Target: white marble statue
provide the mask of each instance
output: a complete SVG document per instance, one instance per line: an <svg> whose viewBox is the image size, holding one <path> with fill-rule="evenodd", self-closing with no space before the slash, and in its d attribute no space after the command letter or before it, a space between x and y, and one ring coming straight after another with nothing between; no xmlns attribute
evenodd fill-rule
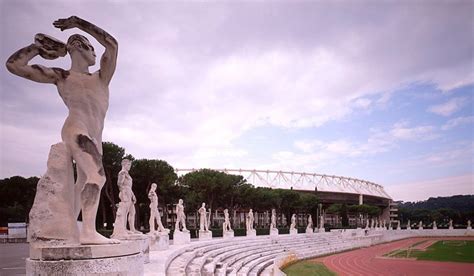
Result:
<svg viewBox="0 0 474 276"><path fill-rule="evenodd" d="M385 231L386 227L386 220L384 219L382 223L382 227Z"/></svg>
<svg viewBox="0 0 474 276"><path fill-rule="evenodd" d="M397 230L401 230L401 227L400 220L398 220L397 225Z"/></svg>
<svg viewBox="0 0 474 276"><path fill-rule="evenodd" d="M209 231L209 223L208 214L210 215L206 210L205 203L202 203L202 205L198 211L200 220L200 231Z"/></svg>
<svg viewBox="0 0 474 276"><path fill-rule="evenodd" d="M57 28L64 30L76 28L87 33L97 40L106 49L100 60L100 69L92 74L88 69L96 63L96 55L93 47L85 36L78 34L71 35L66 44L44 34L37 34L33 43L12 54L7 61L6 66L11 73L36 82L56 85L59 94L69 111L61 132L62 143L53 146L49 157L54 164L48 158L48 170L38 183L37 196L30 213L30 230L36 240L71 240L78 239L81 244L102 244L119 243L118 240L105 238L96 231L96 218L101 190L106 180L102 160L102 134L105 118L109 103L109 84L115 71L118 49L118 43L109 33L75 15L65 19L58 19L52 24ZM46 59L55 59L66 55L66 51L71 56L71 66L69 70L28 63L38 55ZM82 227L79 235L76 222L78 215L82 211ZM77 180L75 184L72 174L73 159L75 161L77 172ZM59 218L58 213L62 214Z"/></svg>
<svg viewBox="0 0 474 276"><path fill-rule="evenodd" d="M411 222L412 221L408 220L407 225L407 230L410 230L411 228Z"/></svg>
<svg viewBox="0 0 474 276"><path fill-rule="evenodd" d="M313 227L313 222L312 217L313 216L309 215L307 221L307 225L306 229L311 229L312 231Z"/></svg>
<svg viewBox="0 0 474 276"><path fill-rule="evenodd" d="M435 229L437 229L437 225L436 221L433 221L433 229L437 230Z"/></svg>
<svg viewBox="0 0 474 276"><path fill-rule="evenodd" d="M232 228L231 227L229 216L228 209L224 209L224 219L223 228L223 232L233 232Z"/></svg>
<svg viewBox="0 0 474 276"><path fill-rule="evenodd" d="M422 230L423 228L423 224L421 220L420 219L418 229Z"/></svg>
<svg viewBox="0 0 474 276"><path fill-rule="evenodd" d="M322 215L320 215L320 223L319 228L320 230L324 230L325 229L324 226L324 216Z"/></svg>
<svg viewBox="0 0 474 276"><path fill-rule="evenodd" d="M274 209L272 209L271 214L271 220L270 229L275 229L277 228L276 221L276 210Z"/></svg>
<svg viewBox="0 0 474 276"><path fill-rule="evenodd" d="M467 225L467 230L472 230L471 221L472 220L468 220Z"/></svg>
<svg viewBox="0 0 474 276"><path fill-rule="evenodd" d="M296 216L294 213L291 218L290 230L295 230L296 228Z"/></svg>
<svg viewBox="0 0 474 276"><path fill-rule="evenodd" d="M254 210L250 209L246 217L246 227L247 231L250 231L254 229L253 224L254 226L254 216L253 211Z"/></svg>
<svg viewBox="0 0 474 276"><path fill-rule="evenodd" d="M375 220L373 217L371 220L371 224L370 228L373 229L375 228Z"/></svg>
<svg viewBox="0 0 474 276"><path fill-rule="evenodd" d="M122 159L122 168L120 172L119 172L117 184L119 189L119 195L120 201L115 220L113 233L111 237L116 238L123 238L129 235L134 234L143 234L135 229L135 208L136 198L132 190L133 181L129 173L131 166L131 161L128 159ZM131 230L127 230L127 222L128 220L129 229Z"/></svg>
<svg viewBox="0 0 474 276"><path fill-rule="evenodd" d="M453 226L453 222L451 218L449 221L449 227L450 231L452 229L454 229Z"/></svg>
<svg viewBox="0 0 474 276"><path fill-rule="evenodd" d="M163 226L158 208L158 197L156 193L157 184L152 182L150 190L148 194L148 198L150 199L150 216L149 220L150 230L149 234L162 233L169 233L169 229L167 229ZM158 229L156 230L155 226L155 222L158 225Z"/></svg>
<svg viewBox="0 0 474 276"><path fill-rule="evenodd" d="M179 199L178 203L176 206L176 214L177 216L175 224L175 231L186 232L190 231L186 229L186 216L184 210L183 200L181 199Z"/></svg>
<svg viewBox="0 0 474 276"><path fill-rule="evenodd" d="M368 217L366 220L365 230L366 228L366 230L369 229L370 225L370 221Z"/></svg>

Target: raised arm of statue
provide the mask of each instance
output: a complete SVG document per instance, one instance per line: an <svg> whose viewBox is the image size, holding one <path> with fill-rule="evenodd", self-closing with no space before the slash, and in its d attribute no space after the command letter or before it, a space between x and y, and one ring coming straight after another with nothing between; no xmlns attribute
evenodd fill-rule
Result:
<svg viewBox="0 0 474 276"><path fill-rule="evenodd" d="M108 85L115 71L118 51L118 44L115 38L105 31L91 23L76 16L72 16L65 19L58 19L52 24L63 31L64 30L74 28L78 28L94 37L99 43L105 47L105 51L101 58L100 69L100 78Z"/></svg>
<svg viewBox="0 0 474 276"><path fill-rule="evenodd" d="M50 68L40 65L36 64L32 65L28 65L28 62L36 56L42 54L40 53L45 51L45 49L33 43L17 51L9 57L6 63L6 67L11 73L19 76L36 82L45 83L57 83L60 78L65 78L68 72L60 68ZM59 44L58 47L62 47ZM64 43L62 46L65 47Z"/></svg>

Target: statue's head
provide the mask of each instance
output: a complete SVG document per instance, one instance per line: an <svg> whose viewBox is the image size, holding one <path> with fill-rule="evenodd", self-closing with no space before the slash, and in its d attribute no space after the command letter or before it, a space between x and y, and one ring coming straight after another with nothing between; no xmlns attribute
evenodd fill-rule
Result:
<svg viewBox="0 0 474 276"><path fill-rule="evenodd" d="M151 190L155 191L157 187L157 184L156 183L152 183L151 186Z"/></svg>
<svg viewBox="0 0 474 276"><path fill-rule="evenodd" d="M205 207L206 204L204 203L202 203L202 207Z"/></svg>
<svg viewBox="0 0 474 276"><path fill-rule="evenodd" d="M95 64L96 60L96 55L93 47L89 41L86 37L79 34L75 34L71 36L70 36L67 42L67 50L71 56L78 56L85 60L89 66L93 66Z"/></svg>
<svg viewBox="0 0 474 276"><path fill-rule="evenodd" d="M224 213L228 213L228 209L224 209Z"/></svg>
<svg viewBox="0 0 474 276"><path fill-rule="evenodd" d="M183 199L179 199L178 203L181 204L183 204Z"/></svg>
<svg viewBox="0 0 474 276"><path fill-rule="evenodd" d="M125 158L125 159L122 160L121 164L123 169L124 169L128 171L130 170L131 166L131 160Z"/></svg>
<svg viewBox="0 0 474 276"><path fill-rule="evenodd" d="M251 210L250 208L249 212L253 212L252 208Z"/></svg>

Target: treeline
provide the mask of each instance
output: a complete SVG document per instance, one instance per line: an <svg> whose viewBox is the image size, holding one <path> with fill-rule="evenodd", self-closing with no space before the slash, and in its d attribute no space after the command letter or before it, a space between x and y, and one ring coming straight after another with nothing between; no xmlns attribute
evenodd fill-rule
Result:
<svg viewBox="0 0 474 276"><path fill-rule="evenodd" d="M167 210L166 206L176 203L180 197L185 201L186 212L195 212L202 202L206 202L208 208L215 210L219 208L227 208L232 214L233 210L253 208L257 212L268 211L272 208L276 208L279 213L283 213L288 219L294 212L311 213L314 217L319 203L315 194L305 193L289 190L254 187L241 176L205 169L197 171L178 177L173 167L164 160L136 159L131 155L126 153L124 148L110 142L103 142L103 161L106 178L106 182L101 192L97 218L97 227L111 229L115 218L115 214L119 200L119 191L116 183L118 174L121 169L121 162L124 157L132 160L132 166L129 173L133 179L133 191L137 199L136 208L137 212L136 219L136 226L148 228L149 204L148 191L152 183L158 183L157 192L159 199L159 204L166 214ZM34 177L26 178L18 176L0 180L0 225L4 226L9 222L21 222L28 221L28 215L34 200L38 178Z"/></svg>
<svg viewBox="0 0 474 276"><path fill-rule="evenodd" d="M474 222L474 195L455 195L457 196L429 198L428 200L416 202L403 202L399 204L399 217L404 223L409 219L413 222L417 222L421 220L427 223L431 223L435 220L439 223L447 224L451 218L455 224L465 225L468 219Z"/></svg>

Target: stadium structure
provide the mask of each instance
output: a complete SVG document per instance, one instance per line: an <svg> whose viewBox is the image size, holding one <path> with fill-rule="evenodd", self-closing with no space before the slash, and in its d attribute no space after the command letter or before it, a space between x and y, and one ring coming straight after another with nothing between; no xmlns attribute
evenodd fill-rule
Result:
<svg viewBox="0 0 474 276"><path fill-rule="evenodd" d="M279 189L289 189L297 191L316 194L320 202L319 210L318 214L324 214L325 224L331 225L335 225L339 223L339 217L334 215L325 213L326 208L333 204L338 203L350 205L365 204L379 207L381 210L380 220L384 220L388 223L395 224L398 222L397 205L386 191L382 185L368 181L355 178L314 173L298 172L290 171L231 169L223 168L225 169L211 169L213 170L243 176L246 181L257 187L265 187ZM178 175L182 175L200 169L175 169ZM362 219L353 216L349 216L349 225L355 225Z"/></svg>

